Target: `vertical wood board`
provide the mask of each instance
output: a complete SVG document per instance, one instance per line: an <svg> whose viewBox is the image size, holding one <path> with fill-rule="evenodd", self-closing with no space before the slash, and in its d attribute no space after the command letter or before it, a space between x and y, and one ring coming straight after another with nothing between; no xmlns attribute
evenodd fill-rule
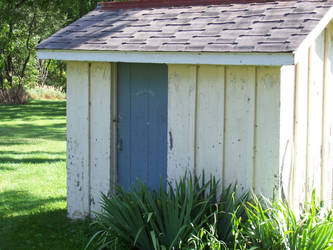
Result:
<svg viewBox="0 0 333 250"><path fill-rule="evenodd" d="M117 164L117 136L118 118L118 114L117 109L118 111L117 102L118 93L117 88L117 63L111 63L111 117L111 122L112 120L111 127L111 167L110 171L111 179L110 187L112 192L116 192L116 186L118 181Z"/></svg>
<svg viewBox="0 0 333 250"><path fill-rule="evenodd" d="M67 191L67 203L68 215L71 219L82 218L89 215L90 211L90 207L89 202L90 198L89 165L89 105L89 64L84 62L68 62L67 65Z"/></svg>
<svg viewBox="0 0 333 250"><path fill-rule="evenodd" d="M224 152L224 171L223 182L227 185L232 184L237 180L240 192L252 188L253 175L254 139L255 96L255 67L249 66L228 66L226 69L226 82L225 119Z"/></svg>
<svg viewBox="0 0 333 250"><path fill-rule="evenodd" d="M197 90L196 127L196 171L199 176L204 170L207 177L211 175L215 177L218 180L222 180L223 152L224 104L224 66L204 65L200 65L198 68Z"/></svg>
<svg viewBox="0 0 333 250"><path fill-rule="evenodd" d="M173 182L185 174L186 170L193 173L194 169L195 139L194 140L195 130L195 116L196 94L196 66L192 65L168 65L168 153L167 174L169 182Z"/></svg>
<svg viewBox="0 0 333 250"><path fill-rule="evenodd" d="M307 147L307 137L308 105L308 73L307 75L308 67L308 55L307 52L299 62L297 66L296 75L297 73L296 80L295 106L295 122L294 126L295 130L294 139L295 149L294 172L293 179L294 183L293 194L293 198L294 208L296 212L300 211L303 207L305 200L306 184L306 169Z"/></svg>
<svg viewBox="0 0 333 250"><path fill-rule="evenodd" d="M333 104L333 97L332 99L333 91L333 24L331 23L327 26L326 42L327 42L326 46L325 61L326 59L325 68L325 91L324 114L325 120L324 118L323 143L324 144L323 151L323 159L324 163L322 171L322 198L325 202L326 207L331 207L332 201L333 175L333 114L332 110Z"/></svg>
<svg viewBox="0 0 333 250"><path fill-rule="evenodd" d="M90 120L90 130L91 164L90 175L91 179L90 183L91 187L91 211L100 212L101 210L101 193L108 195L110 188L111 177L110 175L111 159L111 102L111 63L91 63L91 75Z"/></svg>
<svg viewBox="0 0 333 250"><path fill-rule="evenodd" d="M295 81L295 66L291 65L291 66L281 66L280 108L280 139L279 154L280 176L280 182L281 198L291 201L293 185L293 177L294 147L294 103Z"/></svg>
<svg viewBox="0 0 333 250"><path fill-rule="evenodd" d="M267 197L273 198L273 194L278 193L279 185L279 155L280 113L280 67L257 67L256 103L255 150L254 183L253 182L254 191Z"/></svg>
<svg viewBox="0 0 333 250"><path fill-rule="evenodd" d="M311 60L309 63L309 69L311 72L311 77L309 80L309 93L310 103L308 113L309 111L309 121L308 148L308 165L307 169L308 173L307 188L307 198L309 202L313 188L316 189L318 195L320 194L321 182L321 158L322 136L322 124L323 86L323 71L324 67L323 63L324 55L324 36L322 33L316 40L311 49Z"/></svg>

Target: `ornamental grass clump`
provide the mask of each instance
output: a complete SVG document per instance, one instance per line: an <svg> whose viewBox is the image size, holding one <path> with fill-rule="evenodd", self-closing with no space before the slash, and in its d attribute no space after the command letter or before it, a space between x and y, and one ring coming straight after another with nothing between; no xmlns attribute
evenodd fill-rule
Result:
<svg viewBox="0 0 333 250"><path fill-rule="evenodd" d="M235 242L235 249L288 249L292 250L305 249L333 249L333 216L332 211L324 208L316 201L315 192L313 192L311 201L306 211L305 209L298 220L289 206L280 201L275 201L271 202L265 199L258 199L255 195L253 200L244 205L247 217L247 221L243 223L239 220L233 221L237 224L235 228L239 228L234 231L237 235L237 239Z"/></svg>
<svg viewBox="0 0 333 250"><path fill-rule="evenodd" d="M167 183L167 190L161 181L160 189L151 191L145 184L138 182L129 193L118 187L117 194L103 195L102 200L103 211L98 214L95 222L96 232L86 247L92 246L96 249L153 249L157 250L168 249L272 249L296 250L301 249L333 249L333 214L331 210L326 210L316 201L314 192L311 201L298 219L286 203L279 201L269 201L263 197L259 198L246 192L242 194L238 194L236 185L221 189L221 184L212 177L206 181L203 173L201 178L186 175L174 184Z"/></svg>
<svg viewBox="0 0 333 250"><path fill-rule="evenodd" d="M98 213L95 224L99 229L92 238L88 245L93 244L97 245L99 249L108 248L112 248L118 241L131 247L142 249L178 249L181 245L185 246L193 233L199 231L204 225L208 223L213 214L209 213L211 208L217 199L217 193L218 183L212 178L205 183L204 176L202 179L186 175L174 184L168 183L168 192L161 181L160 189L151 192L145 184L138 182L137 186L133 186L131 191L127 193L122 188L118 188L117 194L110 194L110 197L102 196L102 201L103 213Z"/></svg>

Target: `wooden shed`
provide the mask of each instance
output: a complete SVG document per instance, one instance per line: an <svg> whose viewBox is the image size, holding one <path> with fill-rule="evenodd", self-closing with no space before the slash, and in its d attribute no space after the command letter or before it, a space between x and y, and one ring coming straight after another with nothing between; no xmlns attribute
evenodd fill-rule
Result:
<svg viewBox="0 0 333 250"><path fill-rule="evenodd" d="M110 2L98 4L97 9L56 33L38 46L38 58L43 59L54 59L67 61L67 158L68 214L70 218L80 218L100 210L100 194L112 191L116 182L127 190L138 178L152 188L157 186L161 177L172 182L184 174L186 170L198 175L203 171L222 180L223 186L237 182L240 190L252 189L269 197L275 195L286 198L296 211L310 198L313 188L327 205L331 205L333 155L332 148L333 110L333 0L160 0L143 0L134 2Z"/></svg>

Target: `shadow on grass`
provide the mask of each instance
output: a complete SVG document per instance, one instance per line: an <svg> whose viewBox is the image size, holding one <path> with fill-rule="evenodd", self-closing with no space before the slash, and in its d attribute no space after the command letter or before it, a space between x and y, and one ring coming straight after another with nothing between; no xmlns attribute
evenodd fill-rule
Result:
<svg viewBox="0 0 333 250"><path fill-rule="evenodd" d="M72 221L67 218L65 208L36 214L2 218L0 217L0 250L43 249L83 249L89 240L92 232L89 226L90 222L89 220L79 221Z"/></svg>
<svg viewBox="0 0 333 250"><path fill-rule="evenodd" d="M65 160L65 158L55 158L51 159L47 158L22 158L20 159L8 157L0 157L0 162L6 164L19 164L23 163L28 164L26 163L34 164L51 163L60 162L64 162ZM0 153L1 155L1 151ZM1 166L0 168L1 170Z"/></svg>
<svg viewBox="0 0 333 250"><path fill-rule="evenodd" d="M66 153L62 151L58 152L39 151L31 151L25 152L9 151L7 150L3 152L4 153L6 153L8 155L23 155L21 154L28 155L57 155L62 156ZM2 153L1 151L0 150L0 154Z"/></svg>
<svg viewBox="0 0 333 250"><path fill-rule="evenodd" d="M24 105L8 105L0 104L1 120L4 121L9 121L15 119L20 119L24 118L25 120L29 120L29 116L30 117L35 120L37 115L42 119L47 119L58 118L66 115L66 101L59 101L55 102L49 101L33 101L28 104Z"/></svg>
<svg viewBox="0 0 333 250"><path fill-rule="evenodd" d="M34 139L38 138L40 139L59 140L57 141L65 140L66 136L66 126L65 122L58 122L65 118L66 114L66 101L55 101L57 102L49 101L33 101L26 105L6 105L0 104L0 122L15 121L19 121L14 124L13 123L1 125L0 136L5 138L1 140L1 146L8 146L22 144L22 139L28 139L26 138ZM43 120L47 120L47 124L43 124ZM57 118L57 121L53 122L51 121ZM39 121L41 122L36 124L35 121ZM20 120L26 123L20 123Z"/></svg>
<svg viewBox="0 0 333 250"><path fill-rule="evenodd" d="M44 199L42 199L39 197L31 195L28 191L15 190L11 190L0 193L0 217L4 217L8 214L17 213L21 213L25 211L33 211L37 209L43 208L45 205L56 202L66 201L66 197L55 197Z"/></svg>
<svg viewBox="0 0 333 250"><path fill-rule="evenodd" d="M0 194L0 250L9 249L83 249L90 235L89 228L90 220L80 221L72 221L66 218L66 209L56 209L52 210L52 203L60 202L64 202L66 198L64 197L48 198L44 199L33 195L25 191L11 190ZM13 216L15 213L24 215Z"/></svg>
<svg viewBox="0 0 333 250"><path fill-rule="evenodd" d="M7 126L3 125L0 132L0 136L5 136L11 138L8 142L12 146L18 143L13 143L13 138L19 138L17 139L28 138L35 139L37 138L42 139L46 139L62 141L66 139L66 128L65 130L66 124L64 123L53 123L55 124L42 125L24 124L20 124L14 125L12 124ZM2 140L1 143L3 145L7 145L7 144L7 140Z"/></svg>

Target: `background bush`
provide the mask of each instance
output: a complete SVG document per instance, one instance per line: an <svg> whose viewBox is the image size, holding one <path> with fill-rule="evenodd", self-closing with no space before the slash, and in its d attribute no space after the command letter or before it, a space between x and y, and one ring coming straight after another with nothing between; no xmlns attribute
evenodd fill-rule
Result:
<svg viewBox="0 0 333 250"><path fill-rule="evenodd" d="M37 85L33 87L27 89L27 93L31 99L39 100L43 100L54 99L61 100L66 99L66 93L58 88L54 86L50 86L46 85L42 86Z"/></svg>
<svg viewBox="0 0 333 250"><path fill-rule="evenodd" d="M29 98L29 96L27 92L22 88L17 86L9 89L0 89L0 103L9 104L25 104L28 102Z"/></svg>

